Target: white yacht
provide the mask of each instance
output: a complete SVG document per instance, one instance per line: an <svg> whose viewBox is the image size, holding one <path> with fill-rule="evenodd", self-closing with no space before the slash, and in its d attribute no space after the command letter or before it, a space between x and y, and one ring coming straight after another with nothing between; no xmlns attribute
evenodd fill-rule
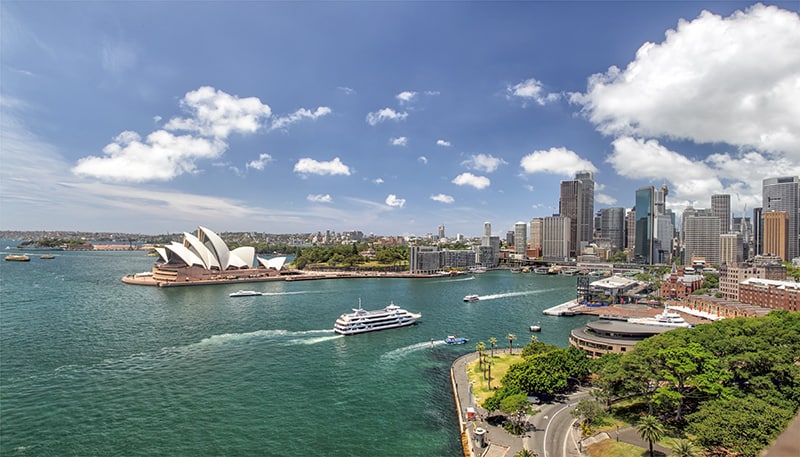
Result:
<svg viewBox="0 0 800 457"><path fill-rule="evenodd" d="M239 291L229 294L230 297L240 297L253 296L257 296L264 295L262 294L264 293L250 290L239 290Z"/></svg>
<svg viewBox="0 0 800 457"><path fill-rule="evenodd" d="M399 307L392 302L387 306L380 310L364 310L359 299L359 308L353 309L352 313L342 314L336 321L334 325L334 331L339 334L346 335L350 335L400 327L411 325L421 318L421 313L411 313Z"/></svg>
<svg viewBox="0 0 800 457"><path fill-rule="evenodd" d="M469 294L471 295L466 295L463 300L463 301L468 302L477 301L480 299L479 295L475 294Z"/></svg>
<svg viewBox="0 0 800 457"><path fill-rule="evenodd" d="M685 321L679 313L668 311L667 307L665 306L664 310L659 314L651 318L630 318L627 320L629 323L653 325L673 327L683 327L688 328L693 327L693 325Z"/></svg>

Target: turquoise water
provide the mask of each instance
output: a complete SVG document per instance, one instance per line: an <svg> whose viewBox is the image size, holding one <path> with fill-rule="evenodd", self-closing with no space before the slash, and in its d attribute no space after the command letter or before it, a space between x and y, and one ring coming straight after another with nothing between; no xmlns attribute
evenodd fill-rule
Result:
<svg viewBox="0 0 800 457"><path fill-rule="evenodd" d="M544 341L566 347L569 330L589 320L583 317L560 318L541 315L541 310L574 297L575 278L495 271L464 278L408 279L347 279L170 288L165 289L125 285L119 280L123 275L149 270L154 259L137 252L57 252L54 260L41 260L36 252L29 263L0 261L0 456L205 455L462 456L448 369L452 360L492 336L498 338L500 347L507 348L506 333L517 334L516 347L529 340L528 325L539 321L544 329L537 336ZM424 315L416 326L349 337L335 335L331 329L337 316L357 305L359 297L366 309L378 309L391 302ZM440 339L455 333L472 339L466 346L445 346ZM264 296L232 298L227 294L243 288L267 292ZM466 304L461 298L470 292L485 296L481 301Z"/></svg>

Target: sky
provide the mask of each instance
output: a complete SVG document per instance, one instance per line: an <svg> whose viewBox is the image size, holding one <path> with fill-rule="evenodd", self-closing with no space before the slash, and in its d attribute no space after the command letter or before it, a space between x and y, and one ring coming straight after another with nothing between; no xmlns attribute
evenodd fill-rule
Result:
<svg viewBox="0 0 800 457"><path fill-rule="evenodd" d="M708 208L711 194L730 193L734 216L761 205L761 181L768 176L800 176L800 2L764 3L707 1L331 2L49 2L0 2L0 230L69 230L155 234L193 231L199 224L215 231L294 233L355 230L382 235L426 235L445 225L446 235L481 236L485 220L492 223L493 234L503 236L517 222L558 213L559 181L572 179L579 170L595 173L595 209L633 206L637 187L668 185L667 206L679 213L686 207Z"/></svg>

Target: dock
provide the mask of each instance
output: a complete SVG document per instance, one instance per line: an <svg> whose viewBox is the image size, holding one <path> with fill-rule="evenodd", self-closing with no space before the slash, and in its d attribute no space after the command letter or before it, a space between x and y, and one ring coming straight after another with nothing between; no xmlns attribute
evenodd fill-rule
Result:
<svg viewBox="0 0 800 457"><path fill-rule="evenodd" d="M569 316L579 314L581 313L574 310L582 305L577 303L576 299L572 299L572 300L550 308L543 310L543 314L547 315L556 316Z"/></svg>

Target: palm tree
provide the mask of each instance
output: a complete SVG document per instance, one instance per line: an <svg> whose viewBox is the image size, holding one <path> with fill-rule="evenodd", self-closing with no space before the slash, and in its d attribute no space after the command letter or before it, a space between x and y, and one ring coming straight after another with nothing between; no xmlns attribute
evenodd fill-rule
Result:
<svg viewBox="0 0 800 457"><path fill-rule="evenodd" d="M697 457L697 450L694 446L689 440L683 439L679 439L674 442L672 448L675 457Z"/></svg>
<svg viewBox="0 0 800 457"><path fill-rule="evenodd" d="M506 337L509 341L509 354L512 354L513 352L513 342L516 338L516 335L511 333L509 333Z"/></svg>
<svg viewBox="0 0 800 457"><path fill-rule="evenodd" d="M486 363L488 370L488 384L487 382L488 390L492 391L491 390L491 379L492 381L491 374L491 365L492 365L494 361L492 359L488 359Z"/></svg>
<svg viewBox="0 0 800 457"><path fill-rule="evenodd" d="M491 350L491 355L492 359L494 357L493 350L495 346L497 343L497 339L494 337L490 337L488 340Z"/></svg>
<svg viewBox="0 0 800 457"><path fill-rule="evenodd" d="M479 367L482 368L483 364L483 351L485 351L486 347L485 343L481 341L476 344L476 349L479 355Z"/></svg>
<svg viewBox="0 0 800 457"><path fill-rule="evenodd" d="M649 442L650 457L653 457L653 442L662 438L665 432L663 427L656 417L650 415L646 415L641 418L636 427L641 437Z"/></svg>
<svg viewBox="0 0 800 457"><path fill-rule="evenodd" d="M534 451L526 449L522 449L513 456L516 457L537 457L537 455Z"/></svg>

